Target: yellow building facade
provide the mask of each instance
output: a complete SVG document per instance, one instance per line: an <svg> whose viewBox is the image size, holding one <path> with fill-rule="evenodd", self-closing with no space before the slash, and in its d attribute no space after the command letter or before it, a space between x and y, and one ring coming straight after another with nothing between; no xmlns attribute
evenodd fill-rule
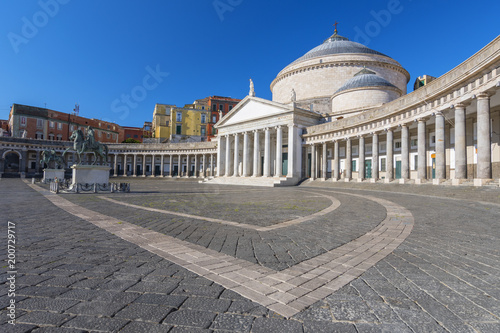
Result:
<svg viewBox="0 0 500 333"><path fill-rule="evenodd" d="M201 103L188 104L183 107L177 107L176 105L156 104L153 116L152 129L155 138L162 142L168 140L169 142L190 141L206 141L207 134L207 126L210 119L210 111Z"/></svg>

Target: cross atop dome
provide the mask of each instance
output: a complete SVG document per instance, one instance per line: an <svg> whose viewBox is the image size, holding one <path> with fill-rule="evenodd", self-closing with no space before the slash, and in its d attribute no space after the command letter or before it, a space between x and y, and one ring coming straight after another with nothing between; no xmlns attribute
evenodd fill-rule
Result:
<svg viewBox="0 0 500 333"><path fill-rule="evenodd" d="M334 34L337 34L337 27L338 23L336 20L333 26L335 27Z"/></svg>

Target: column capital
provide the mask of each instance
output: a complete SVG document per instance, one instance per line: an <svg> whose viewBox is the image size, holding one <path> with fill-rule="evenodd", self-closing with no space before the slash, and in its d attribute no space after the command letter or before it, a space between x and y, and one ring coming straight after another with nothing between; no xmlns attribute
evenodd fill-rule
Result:
<svg viewBox="0 0 500 333"><path fill-rule="evenodd" d="M475 98L480 99L489 99L490 97L494 95L494 93L488 92L481 92L477 94L476 93Z"/></svg>
<svg viewBox="0 0 500 333"><path fill-rule="evenodd" d="M444 113L440 111L436 111L438 112L434 112L432 115L436 117L441 116L439 117L444 117Z"/></svg>
<svg viewBox="0 0 500 333"><path fill-rule="evenodd" d="M417 122L425 122L429 120L429 117L421 117L417 119L414 120Z"/></svg>
<svg viewBox="0 0 500 333"><path fill-rule="evenodd" d="M452 105L449 107L453 109L460 108L465 108L471 104L471 102L469 101L463 101L461 102L460 102L454 105Z"/></svg>
<svg viewBox="0 0 500 333"><path fill-rule="evenodd" d="M384 128L383 131L386 132L390 132L388 131L392 132L393 130L393 128L391 127L386 127L388 128Z"/></svg>
<svg viewBox="0 0 500 333"><path fill-rule="evenodd" d="M281 129L282 127L282 125L278 125L273 128L277 129Z"/></svg>

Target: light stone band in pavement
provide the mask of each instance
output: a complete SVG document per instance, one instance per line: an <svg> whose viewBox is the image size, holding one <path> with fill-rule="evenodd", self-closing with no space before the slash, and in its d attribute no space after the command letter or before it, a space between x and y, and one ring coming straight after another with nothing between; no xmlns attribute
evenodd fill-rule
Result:
<svg viewBox="0 0 500 333"><path fill-rule="evenodd" d="M328 198L332 203L330 206L320 211L310 215L264 227L242 223L235 222L219 219L199 216L171 211L152 208L121 202L108 197L100 196L99 198L106 200L113 203L137 209L141 209L164 214L181 216L196 219L200 219L206 221L234 226L247 229L265 232L299 224L327 214L332 212L341 205L340 201L334 197L316 192L315 194ZM306 191L301 191L309 194L314 192Z"/></svg>
<svg viewBox="0 0 500 333"><path fill-rule="evenodd" d="M412 214L405 208L390 201L370 196L351 195L374 201L386 208L387 216L377 227L360 237L335 249L281 271L277 271L239 259L153 231L86 209L35 185L30 185L58 207L103 229L164 258L268 308L288 318L330 295L355 279L388 255L402 243L411 233L414 222Z"/></svg>

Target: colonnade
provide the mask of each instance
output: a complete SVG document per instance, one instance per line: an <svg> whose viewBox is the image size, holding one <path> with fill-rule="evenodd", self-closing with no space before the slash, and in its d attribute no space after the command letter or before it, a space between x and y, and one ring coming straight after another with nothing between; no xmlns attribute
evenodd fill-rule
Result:
<svg viewBox="0 0 500 333"><path fill-rule="evenodd" d="M310 160L311 164L309 175L312 179L318 178L327 179L328 164L327 151L332 148L331 159L331 177L334 181L340 179L351 180L353 173L353 142L357 144L358 150L357 155L358 165L357 180L369 179L378 180L382 171L384 180L390 181L396 178L421 180L430 179L442 180L453 179L459 182L465 179L492 179L492 146L490 106L491 93L476 94L476 114L467 118L467 108L472 102L463 102L455 105L445 112L435 112L430 116L422 117L408 123L402 123L396 127L391 127L365 134L309 144ZM365 175L365 160L371 159L370 176ZM410 145L410 133L416 129L416 145ZM371 153L366 153L367 141L371 141ZM380 158L384 159L385 167L381 169ZM385 151L381 153L380 148L385 141ZM340 169L340 160L343 160L344 168ZM346 153L340 156L341 146ZM395 156L395 148L399 152L396 161ZM417 156L411 164L410 156ZM395 146L395 134L399 145ZM394 162L397 162L396 175ZM454 150L452 154L446 150ZM413 170L409 167L413 163Z"/></svg>
<svg viewBox="0 0 500 333"><path fill-rule="evenodd" d="M112 166L113 172L113 176L131 176L135 177L140 176L146 177L147 175L165 177L192 177L196 178L213 177L217 158L215 153L170 153L166 154L162 153L137 153L131 152L123 153L111 152L109 156L113 156ZM147 165L151 165L151 169L147 171ZM164 171L167 164L169 166L167 172ZM150 162L147 162L147 157L150 157ZM128 170L128 165L131 165L131 170ZM155 169L159 165L159 172ZM141 157L141 162L139 162L139 157ZM156 161L159 156L159 162ZM119 173L119 164L121 167Z"/></svg>
<svg viewBox="0 0 500 333"><path fill-rule="evenodd" d="M298 167L296 160L297 153L300 147L300 139L298 129L296 125L279 125L255 130L221 135L218 142L218 154L217 177L293 177Z"/></svg>

